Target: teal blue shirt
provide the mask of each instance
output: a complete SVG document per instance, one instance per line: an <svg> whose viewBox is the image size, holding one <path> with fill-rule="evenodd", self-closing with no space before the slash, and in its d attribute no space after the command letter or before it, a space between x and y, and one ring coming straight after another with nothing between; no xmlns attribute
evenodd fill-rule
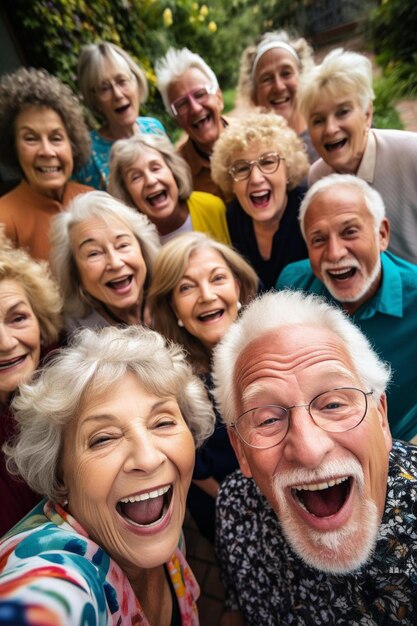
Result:
<svg viewBox="0 0 417 626"><path fill-rule="evenodd" d="M417 434L417 266L387 252L381 254L382 268L382 283L376 294L359 308L351 318L368 338L382 359L389 362L392 368L392 379L388 392L389 421L393 437L400 439L409 440ZM281 273L276 284L276 289L293 288L323 296L333 303L340 305L330 294L322 282L317 279L312 272L310 263L308 259L289 264Z"/></svg>
<svg viewBox="0 0 417 626"><path fill-rule="evenodd" d="M90 156L86 164L82 168L75 172L73 178L79 182L99 190L106 190L108 185L110 153L114 141L105 138L96 130L90 131L91 147L91 151ZM138 117L136 121L141 134L149 134L166 135L165 129L158 119L150 117Z"/></svg>

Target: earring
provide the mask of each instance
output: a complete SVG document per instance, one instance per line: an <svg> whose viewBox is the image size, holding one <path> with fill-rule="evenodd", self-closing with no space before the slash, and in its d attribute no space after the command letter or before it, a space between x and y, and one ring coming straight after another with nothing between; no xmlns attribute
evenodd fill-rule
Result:
<svg viewBox="0 0 417 626"><path fill-rule="evenodd" d="M240 311L242 307L242 305L240 301L238 301L236 307L237 305L237 311Z"/></svg>
<svg viewBox="0 0 417 626"><path fill-rule="evenodd" d="M179 327L184 327L184 324L181 319L178 318L177 323Z"/></svg>

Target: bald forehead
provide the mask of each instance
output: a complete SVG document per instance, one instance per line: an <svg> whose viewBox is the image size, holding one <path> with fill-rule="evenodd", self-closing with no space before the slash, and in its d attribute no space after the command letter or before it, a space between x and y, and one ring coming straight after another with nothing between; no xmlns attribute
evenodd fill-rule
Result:
<svg viewBox="0 0 417 626"><path fill-rule="evenodd" d="M345 376L352 382L358 379L353 364L347 349L341 338L331 330L307 325L292 325L267 332L249 343L240 353L235 365L233 376L236 406L241 406L242 397L247 394L247 389L264 381L278 381L287 382L301 370L309 370L318 376L331 376L338 374Z"/></svg>

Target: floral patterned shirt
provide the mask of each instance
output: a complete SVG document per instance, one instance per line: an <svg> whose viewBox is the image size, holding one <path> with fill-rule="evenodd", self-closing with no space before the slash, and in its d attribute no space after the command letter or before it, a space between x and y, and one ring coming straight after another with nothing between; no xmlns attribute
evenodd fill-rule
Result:
<svg viewBox="0 0 417 626"><path fill-rule="evenodd" d="M91 540L77 521L59 506L44 500L0 541L0 626L43 626L47 625L84 626L150 626L124 572L98 545ZM178 547L166 566L178 603L182 626L199 626L196 601L199 594L199 587L181 551Z"/></svg>
<svg viewBox="0 0 417 626"><path fill-rule="evenodd" d="M244 614L247 626L299 626L340 625L381 626L398 624L411 626L417 624L417 447L395 440L391 454L385 510L375 550L369 561L353 573L345 575L332 575L318 571L304 563L292 550L283 535L276 515L251 478L246 478L237 470L222 483L217 502L217 553L226 589L226 605L229 610L239 610Z"/></svg>

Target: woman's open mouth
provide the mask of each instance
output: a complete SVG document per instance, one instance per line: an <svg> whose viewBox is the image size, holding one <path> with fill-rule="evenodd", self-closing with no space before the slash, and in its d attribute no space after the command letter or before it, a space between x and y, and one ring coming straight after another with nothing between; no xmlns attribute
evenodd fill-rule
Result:
<svg viewBox="0 0 417 626"><path fill-rule="evenodd" d="M334 142L329 142L324 144L325 149L329 152L331 152L336 151L341 149L345 146L349 139L345 138Z"/></svg>
<svg viewBox="0 0 417 626"><path fill-rule="evenodd" d="M272 191L268 190L266 191L262 191L251 193L249 197L252 203L255 208L263 208L267 206L268 206L271 196L271 192Z"/></svg>
<svg viewBox="0 0 417 626"><path fill-rule="evenodd" d="M337 514L341 509L347 500L351 491L352 481L352 477L346 476L330 480L321 483L317 483L305 485L300 485L292 488L290 492L301 508L311 515L321 518L329 517Z"/></svg>
<svg viewBox="0 0 417 626"><path fill-rule="evenodd" d="M166 190L162 190L151 194L150 194L146 197L146 201L153 207L158 207L166 202L168 195L167 197L167 192Z"/></svg>
<svg viewBox="0 0 417 626"><path fill-rule="evenodd" d="M224 313L224 309L217 309L207 312L203 313L197 316L197 318L199 321L204 323L209 322L220 319L223 317Z"/></svg>
<svg viewBox="0 0 417 626"><path fill-rule="evenodd" d="M129 521L129 522L142 527L149 527L158 524L163 519L167 512L171 502L173 490L172 485L168 485L157 489L121 499L118 503L116 508L120 515Z"/></svg>
<svg viewBox="0 0 417 626"><path fill-rule="evenodd" d="M8 360L4 360L0 361L0 371L4 371L5 370L10 369L20 364L26 360L27 354L22 355Z"/></svg>
<svg viewBox="0 0 417 626"><path fill-rule="evenodd" d="M121 278L117 279L116 279L106 282L106 286L115 291L125 290L126 288L130 287L131 284L133 279L133 275L132 275Z"/></svg>

